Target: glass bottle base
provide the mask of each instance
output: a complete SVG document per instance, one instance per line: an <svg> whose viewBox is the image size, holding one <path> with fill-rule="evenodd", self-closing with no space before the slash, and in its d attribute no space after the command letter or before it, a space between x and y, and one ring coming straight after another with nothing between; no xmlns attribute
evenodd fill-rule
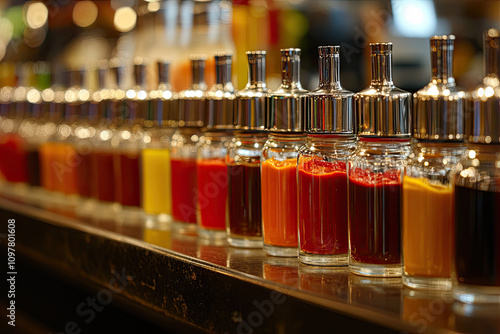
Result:
<svg viewBox="0 0 500 334"><path fill-rule="evenodd" d="M81 198L81 203L75 209L75 213L80 217L85 219L91 217L92 213L95 209L95 200L87 198Z"/></svg>
<svg viewBox="0 0 500 334"><path fill-rule="evenodd" d="M164 226L167 224L171 224L173 220L172 221L172 216L168 214L156 214L158 215L145 213L144 214L147 226Z"/></svg>
<svg viewBox="0 0 500 334"><path fill-rule="evenodd" d="M241 248L262 248L263 246L263 241L261 237L256 238L256 237L252 238L248 237L240 237L228 235L227 240L230 246Z"/></svg>
<svg viewBox="0 0 500 334"><path fill-rule="evenodd" d="M200 226L198 226L198 236L204 239L226 239L227 235L226 230L224 230L206 229Z"/></svg>
<svg viewBox="0 0 500 334"><path fill-rule="evenodd" d="M452 289L452 285L451 278L435 278L427 277L411 276L403 274L402 279L404 285L413 289L437 290L444 291L449 291Z"/></svg>
<svg viewBox="0 0 500 334"><path fill-rule="evenodd" d="M144 223L144 215L142 210L140 207L132 206L121 206L116 217L117 224L118 223L123 224L127 225L128 224L132 224L130 225Z"/></svg>
<svg viewBox="0 0 500 334"><path fill-rule="evenodd" d="M316 254L300 252L299 257L300 262L310 265L321 266L347 266L349 263L349 259L348 254L336 254L332 255Z"/></svg>
<svg viewBox="0 0 500 334"><path fill-rule="evenodd" d="M266 254L271 256L282 257L297 257L298 255L298 247L287 247L264 244L263 248Z"/></svg>
<svg viewBox="0 0 500 334"><path fill-rule="evenodd" d="M197 233L197 225L194 223L188 223L184 222L174 221L172 227L175 232L180 234L191 235L196 235Z"/></svg>
<svg viewBox="0 0 500 334"><path fill-rule="evenodd" d="M466 304L500 304L500 287L481 286L462 284L459 283L455 285L453 289L453 293L455 300L459 301Z"/></svg>
<svg viewBox="0 0 500 334"><path fill-rule="evenodd" d="M402 277L402 268L401 264L386 264L388 265L380 264L370 264L355 262L351 259L349 263L349 267L351 272L357 275L365 276L380 277Z"/></svg>

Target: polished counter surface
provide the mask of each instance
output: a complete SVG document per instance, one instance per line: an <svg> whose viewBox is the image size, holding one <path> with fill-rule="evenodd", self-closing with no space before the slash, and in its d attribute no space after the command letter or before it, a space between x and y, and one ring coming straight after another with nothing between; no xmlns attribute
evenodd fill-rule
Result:
<svg viewBox="0 0 500 334"><path fill-rule="evenodd" d="M360 333L500 333L500 305L468 305L454 302L450 294L424 292L404 288L400 278L372 278L352 275L347 268L329 268L304 265L295 258L277 258L266 256L262 250L232 248L223 241L212 241L178 233L167 224L161 226L145 222L122 224L113 221L99 222L75 216L74 211L58 206L44 208L3 197L0 201L0 219L4 225L8 219L16 219L17 254L79 285L100 289L108 287L114 294L113 302L126 310L168 329L174 328L181 332L240 333L298 333L323 330ZM119 287L114 277L121 277L125 286Z"/></svg>

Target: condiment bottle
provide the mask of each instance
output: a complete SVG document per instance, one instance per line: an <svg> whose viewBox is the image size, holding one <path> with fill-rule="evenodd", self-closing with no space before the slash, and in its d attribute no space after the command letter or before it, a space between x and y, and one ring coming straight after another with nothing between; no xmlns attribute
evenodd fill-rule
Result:
<svg viewBox="0 0 500 334"><path fill-rule="evenodd" d="M266 99L269 91L265 81L265 51L247 51L248 65L248 82L245 88L237 93L235 109L235 138L228 151L226 162L228 174L227 229L229 244L236 247L253 248L259 248L263 246L262 234L261 181L260 163L263 147L269 136L265 130L266 106Z"/></svg>
<svg viewBox="0 0 500 334"><path fill-rule="evenodd" d="M355 143L354 93L344 89L340 82L340 46L320 46L318 50L319 54L319 87L309 94L309 107L307 117L307 139L306 143L299 152L298 167L298 213L300 249L299 258L301 262L312 265L331 266L346 266L348 262L348 186L347 167L350 156L353 152Z"/></svg>
<svg viewBox="0 0 500 334"><path fill-rule="evenodd" d="M269 138L263 148L261 165L262 217L264 244L264 251L269 255L287 257L296 257L298 253L297 200L297 158L300 147L305 143L304 122L305 104L307 91L302 88L300 81L300 49L281 49L282 84L277 90L269 94L266 131L269 131Z"/></svg>
<svg viewBox="0 0 500 334"><path fill-rule="evenodd" d="M124 67L116 62L116 58L109 61L100 61L98 65L99 89L94 93L94 97L92 103L94 108L98 108L102 116L96 128L95 134L91 139L92 146L91 159L91 192L92 198L95 202L92 217L95 222L104 221L114 221L119 206L116 201L115 190L115 166L113 156L113 152L112 141L117 131L123 124L123 111L125 103L125 92L122 88L122 82ZM106 85L106 77L108 72L111 72L113 78L111 86Z"/></svg>
<svg viewBox="0 0 500 334"><path fill-rule="evenodd" d="M413 288L451 290L451 265L453 250L453 194L451 172L458 162L465 149L464 138L465 92L456 86L453 76L453 49L455 37L451 35L443 35L430 38L432 78L429 84L414 94L414 105L412 121L413 139L412 152L408 160L403 181L403 205L402 210L403 284Z"/></svg>
<svg viewBox="0 0 500 334"><path fill-rule="evenodd" d="M400 231L401 198L403 167L410 151L410 128L411 94L394 86L392 79L392 43L370 43L372 80L370 87L355 95L358 129L358 142L349 166L349 207L350 269L353 273L370 276L401 276Z"/></svg>
<svg viewBox="0 0 500 334"><path fill-rule="evenodd" d="M234 124L234 109L235 91L231 79L232 56L227 54L217 54L215 58L215 65L216 81L214 85L207 93L206 115L208 119L203 130L203 135L198 143L197 162L197 213L198 235L207 238L226 238L226 224L227 180L227 169L225 160L228 148L234 136L233 132Z"/></svg>
<svg viewBox="0 0 500 334"><path fill-rule="evenodd" d="M143 127L149 102L149 97L145 87L146 81L146 66L141 58L135 59L134 69L135 85L125 93L126 97L125 102L122 106L124 124L120 127L112 138L115 185L115 200L122 206L117 217L117 221L125 223L130 222L136 222L142 219L140 184L140 163L139 159L141 150L144 146L144 129Z"/></svg>
<svg viewBox="0 0 500 334"><path fill-rule="evenodd" d="M148 220L154 224L171 222L172 218L172 198L170 164L170 151L169 144L173 133L173 129L167 126L170 116L176 108L176 96L172 93L168 79L169 75L169 63L160 60L157 64L159 81L156 89L150 92L151 106L146 117L145 126L146 131L144 139L145 146L141 153L142 197L142 208Z"/></svg>
<svg viewBox="0 0 500 334"><path fill-rule="evenodd" d="M465 303L500 303L500 83L500 30L489 29L484 36L485 77L481 85L468 94L466 128L468 142L467 149L457 167L454 183L455 217L455 264L452 277L453 281L455 299Z"/></svg>
<svg viewBox="0 0 500 334"><path fill-rule="evenodd" d="M201 135L201 129L204 124L206 108L205 102L207 86L205 82L204 75L206 56L191 56L192 82L190 88L179 93L179 129L173 134L171 142L171 166L172 188L172 209L173 219L176 224L176 229L182 233L194 233L196 229L197 177L196 171L197 145Z"/></svg>

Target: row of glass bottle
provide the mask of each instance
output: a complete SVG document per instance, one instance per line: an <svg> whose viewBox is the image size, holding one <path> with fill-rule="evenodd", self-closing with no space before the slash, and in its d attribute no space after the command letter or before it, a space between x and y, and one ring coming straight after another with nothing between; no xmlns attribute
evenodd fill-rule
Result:
<svg viewBox="0 0 500 334"><path fill-rule="evenodd" d="M192 230L198 220L200 234L207 236L225 235L226 225L230 244L243 247L261 247L263 234L266 253L279 256L296 256L299 245L301 262L322 265L342 265L348 262L349 240L351 269L358 274L382 276L401 276L400 251L400 214L403 213L404 278L406 284L415 287L450 287L452 188L447 175L465 148L461 137L449 138L449 128L445 139L430 132L419 137L410 160L409 95L393 86L390 71L391 44L372 44L372 86L356 95L358 119L358 140L356 145L354 114L354 94L341 89L339 77L338 47L320 47L320 88L311 94L301 89L299 78L299 49L287 49L282 52L283 83L279 90L269 95L265 85L265 52L249 52L249 85L235 96L230 80L230 56L217 56L217 85L206 95L203 80L204 59L193 59L193 87L175 98L165 84L167 65L160 66L160 88L148 94L143 88L145 71L141 64L135 65L138 86L126 92L117 88L91 93L75 85L67 91L43 91L37 101L32 90L27 90L33 103L2 103L3 111L14 105L15 115L25 115L18 107L28 105L32 116L44 114L41 140L29 137L29 119L22 122L18 132L26 140L40 143L41 183L46 190L100 200L84 202L82 215L91 212L101 219L114 219L117 214L121 221L140 219L141 192L143 209L151 222L168 222L171 215L183 230ZM453 88L451 65L450 37L433 38L433 63L442 69L434 73L427 97L451 96L442 112L450 113L451 124L460 123L460 117L452 113L463 108L463 93ZM2 117L3 136L15 132L7 117ZM422 119L423 112L414 114L414 121L437 123L441 119ZM64 114L65 122L47 137L60 114ZM168 130L158 125L173 125L176 121L182 126L178 131ZM402 187L402 166L410 162ZM441 217L444 222L437 224L426 217ZM123 127L116 126L120 118L125 120ZM69 203L66 195L58 204ZM39 112L44 106L49 107L48 113ZM231 131L235 123L235 141ZM492 212L491 221L499 218ZM35 103L42 99L50 103ZM475 224L473 220L462 223Z"/></svg>

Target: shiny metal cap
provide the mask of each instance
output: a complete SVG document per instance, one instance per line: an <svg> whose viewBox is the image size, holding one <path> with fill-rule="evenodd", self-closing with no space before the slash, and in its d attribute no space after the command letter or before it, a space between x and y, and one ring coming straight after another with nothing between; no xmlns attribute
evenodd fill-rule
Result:
<svg viewBox="0 0 500 334"><path fill-rule="evenodd" d="M319 60L319 87L308 95L309 99L309 106L306 118L306 130L315 133L346 134L355 134L354 93L342 88L340 81L340 46L318 46Z"/></svg>
<svg viewBox="0 0 500 334"><path fill-rule="evenodd" d="M281 49L281 61L282 83L280 87L274 92L269 94L268 101L268 108L266 129L270 131L279 132L304 132L305 126L306 98L308 91L303 89L300 82L300 49L291 48L289 49Z"/></svg>
<svg viewBox="0 0 500 334"><path fill-rule="evenodd" d="M158 85L157 89L153 90L149 93L151 101L151 107L148 111L147 121L145 126L160 126L164 125L170 127L177 126L178 118L179 114L177 106L175 94L171 91L171 87L169 83L169 63L164 61L158 61L156 65L158 70Z"/></svg>
<svg viewBox="0 0 500 334"><path fill-rule="evenodd" d="M142 58L137 58L134 63L134 73L135 85L142 87L146 87L146 76L147 70L146 65Z"/></svg>
<svg viewBox="0 0 500 334"><path fill-rule="evenodd" d="M260 131L265 130L267 97L269 92L266 85L265 78L265 71L266 51L247 51L248 65L248 82L245 88L236 94L235 129L240 130L255 130Z"/></svg>
<svg viewBox="0 0 500 334"><path fill-rule="evenodd" d="M354 95L355 96L357 119L358 136L395 137L406 138L410 136L411 99L411 94L394 86L392 79L392 43L370 43L371 57L371 71L372 75L371 84L368 88Z"/></svg>
<svg viewBox="0 0 500 334"><path fill-rule="evenodd" d="M207 120L205 125L207 129L219 129L232 130L234 127L234 102L236 97L234 87L231 80L232 56L227 54L219 54L214 56L215 60L215 64L216 82L212 88L207 92Z"/></svg>
<svg viewBox="0 0 500 334"><path fill-rule="evenodd" d="M465 96L465 92L456 86L453 76L453 53L455 36L451 35L444 35L442 36L435 36L430 38L431 54L431 82L413 95L414 109L413 107L412 121L413 137L417 139L430 140L461 140L464 138Z"/></svg>
<svg viewBox="0 0 500 334"><path fill-rule="evenodd" d="M192 84L190 88L179 93L179 108L180 112L178 125L181 127L185 126L188 127L203 127L205 119L205 103L207 86L204 79L204 74L206 58L205 56L191 56L192 74Z"/></svg>
<svg viewBox="0 0 500 334"><path fill-rule="evenodd" d="M473 91L468 94L466 122L466 131L469 142L473 143L494 144L500 144L500 31L495 29L490 29L484 33L483 45L485 68L485 77L482 84Z"/></svg>

